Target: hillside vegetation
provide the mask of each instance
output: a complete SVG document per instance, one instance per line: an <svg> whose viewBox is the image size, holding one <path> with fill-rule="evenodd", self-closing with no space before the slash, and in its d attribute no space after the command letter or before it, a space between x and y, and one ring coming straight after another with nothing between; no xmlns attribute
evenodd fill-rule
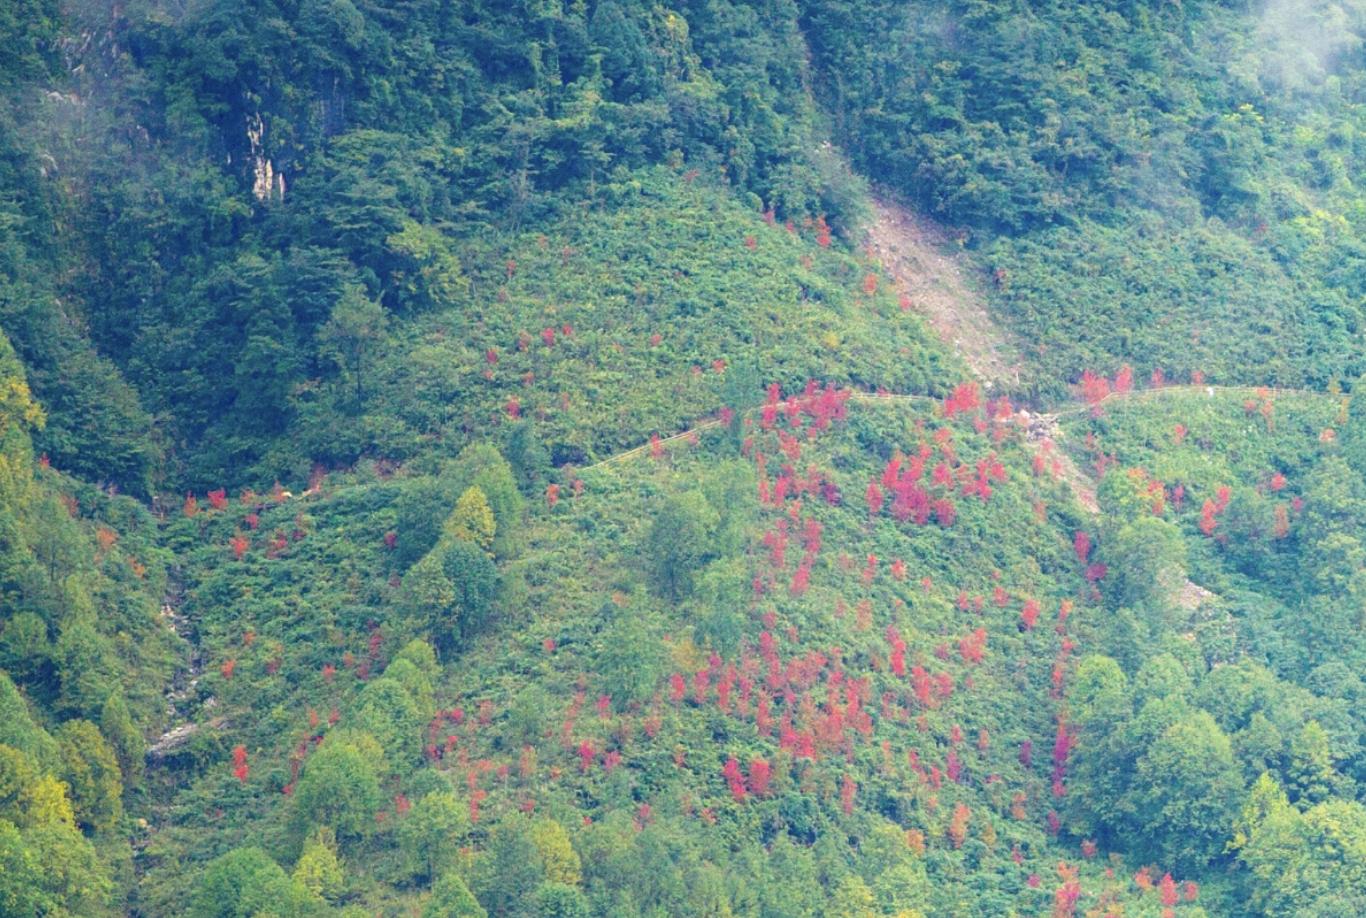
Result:
<svg viewBox="0 0 1366 918"><path fill-rule="evenodd" d="M867 2L352 0L26 0L0 13L0 915L22 916L423 916L829 916L1345 916L1366 913L1366 411L1356 390L1363 366L1366 11L1358 2Z"/></svg>
<svg viewBox="0 0 1366 918"><path fill-rule="evenodd" d="M1366 164L1366 87L1361 66L1366 7L1358 2L1271 1L1255 3L1021 2L1002 0L916 4L819 0L802 6L803 31L812 47L817 85L856 164L941 218L961 226L992 275L992 306L1033 350L1037 390L1052 401L1088 367L1112 372L1127 361L1144 380L1156 369L1183 381L1196 371L1219 382L1322 387L1362 373L1361 323L1366 280L1360 177Z"/></svg>

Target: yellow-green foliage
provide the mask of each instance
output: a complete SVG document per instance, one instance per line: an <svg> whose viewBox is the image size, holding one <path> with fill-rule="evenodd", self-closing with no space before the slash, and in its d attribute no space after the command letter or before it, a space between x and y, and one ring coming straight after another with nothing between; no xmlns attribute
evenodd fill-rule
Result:
<svg viewBox="0 0 1366 918"><path fill-rule="evenodd" d="M496 521L483 490L474 484L461 494L454 509L443 526L443 535L450 539L470 542L486 550L491 549L496 529Z"/></svg>
<svg viewBox="0 0 1366 918"><path fill-rule="evenodd" d="M75 825L75 815L69 796L69 787L51 774L39 777L24 790L20 803L20 818L26 826L44 826L57 825L70 827Z"/></svg>
<svg viewBox="0 0 1366 918"><path fill-rule="evenodd" d="M1311 908L1334 907L1334 913L1355 913L1366 885L1366 808L1356 801L1332 799L1302 811L1291 805L1278 783L1268 774L1263 774L1252 788L1238 823L1230 847L1258 880L1252 891L1252 904L1268 915L1294 914Z"/></svg>
<svg viewBox="0 0 1366 918"><path fill-rule="evenodd" d="M51 773L41 773L37 764L18 750L0 744L0 914L21 916L35 914L100 916L106 914L113 886L108 868L91 843L76 827L76 813L71 802L68 785Z"/></svg>
<svg viewBox="0 0 1366 918"><path fill-rule="evenodd" d="M122 780L118 762L113 751L95 725L85 720L76 719L64 723L58 732L62 761L62 774L69 784L77 818L81 824L97 831L106 831L115 827L122 815Z"/></svg>
<svg viewBox="0 0 1366 918"><path fill-rule="evenodd" d="M579 856L572 846L567 833L561 824L553 820L545 819L534 824L530 831L530 838L541 858L547 881L575 885L581 881L581 865Z"/></svg>
<svg viewBox="0 0 1366 918"><path fill-rule="evenodd" d="M0 333L0 430L7 432L16 429L24 432L42 428L46 420L42 407L34 400L20 363L8 338Z"/></svg>
<svg viewBox="0 0 1366 918"><path fill-rule="evenodd" d="M307 839L291 877L315 895L331 901L342 889L344 880L343 869L337 855L335 832L330 827L319 826Z"/></svg>

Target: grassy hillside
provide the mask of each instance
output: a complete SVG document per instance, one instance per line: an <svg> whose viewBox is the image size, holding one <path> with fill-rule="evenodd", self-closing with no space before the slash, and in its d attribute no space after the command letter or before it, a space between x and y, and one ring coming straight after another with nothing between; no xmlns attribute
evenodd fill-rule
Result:
<svg viewBox="0 0 1366 918"><path fill-rule="evenodd" d="M430 606L410 604L418 565L386 582L396 558L384 541L414 480L331 479L315 503L267 509L240 562L227 560L244 508L178 522L204 572L189 595L233 676L208 682L233 726L202 751L179 813L230 800L207 834L197 816L158 836L154 885L184 883L183 865L252 839L274 839L287 861L310 820L303 797L318 737L365 728L409 735L374 777L381 823L359 827L338 845L347 889L370 909L440 868L413 862L410 833L438 818L471 847L449 853L479 898L517 914L558 874L540 833L554 819L583 858L577 883L592 913L721 907L764 914L845 913L865 894L879 913L1032 914L1076 893L1077 907L1156 907L1169 872L1213 915L1235 912L1243 881L1204 870L1224 857L1218 826L1264 769L1298 795L1350 787L1362 764L1348 653L1359 652L1350 623L1332 648L1304 629L1269 562L1249 584L1240 553L1270 552L1311 564L1303 516L1321 499L1308 485L1271 483L1273 473L1316 481L1340 459L1320 427L1340 410L1328 399L1281 398L1269 411L1235 397L1172 392L1115 401L1072 433L1109 458L1100 518L1089 517L1054 476L1055 451L1030 441L1007 411L946 415L942 404L834 397L822 389L750 411L734 434L720 428L589 470L499 525L516 528L501 569L503 595L471 627L461 600L433 621ZM416 683L411 702L378 713L370 700L415 636L457 629L460 653ZM1214 788L1148 746L1183 729L1208 731L1227 764ZM1111 706L1102 733L1095 679L1123 675L1125 716ZM1231 485L1212 540L1200 532L1200 505ZM1168 814L1148 824L1135 804L1160 785ZM1303 788L1313 738L1323 743L1319 791ZM226 750L237 741L248 751L249 777L233 779ZM1237 434L1247 447L1226 459L1200 445ZM1286 534L1275 534L1275 506L1294 507L1308 491ZM308 533L276 550L263 534L294 526ZM540 851L543 861L507 878L516 851ZM1124 786L1123 757L1158 785ZM1241 532L1259 500L1273 528ZM1224 814L1183 809L1212 792ZM350 582L345 595L330 596L318 579ZM1178 422L1189 428L1179 448L1164 442ZM812 890L805 906L790 900L793 883ZM1207 591L1192 604L1186 573Z"/></svg>
<svg viewBox="0 0 1366 918"><path fill-rule="evenodd" d="M661 169L633 176L610 205L543 224L537 232L491 236L469 257L465 291L456 301L355 342L356 365L302 395L299 439L280 444L290 455L343 463L365 454L398 460L455 450L472 439L500 436L519 420L527 421L556 465L581 464L639 444L655 432L667 436L728 405L739 409L757 400L768 381L795 387L815 378L870 391L937 393L963 370L929 341L924 325L898 301L876 267L835 246L822 222L779 223L772 215L748 210L691 172Z"/></svg>
<svg viewBox="0 0 1366 918"><path fill-rule="evenodd" d="M1017 433L997 444L964 420L950 425L899 403L857 402L822 432L801 408L764 430L764 410L753 412L739 440L723 430L587 472L553 504L537 499L517 527L520 546L503 568L505 598L442 673L411 729L430 719L426 751L390 757L380 783L414 803L341 846L350 888L368 891L377 880L405 885L425 875L399 862L396 842L437 793L456 794L462 829L479 852L467 873L478 892L523 909L546 878L528 866L512 887L495 868L543 818L556 819L584 853L583 888L594 909L689 911L704 877L716 904L790 915L790 870L822 871L809 908L838 910L867 883L883 908L974 913L1041 907L1059 883L1048 831L1050 754L1058 711L1051 666L1068 655L1069 630L1052 628L1061 602L1082 590L1081 570L1064 535L1075 522L1055 482L1034 479ZM241 562L223 561L237 511L177 523L177 531L202 530L204 577L188 592L200 620L219 623L209 643L238 661L230 681L213 683L225 710L279 706L275 724L254 716L222 738L189 799L239 801L222 816L238 829L208 837L179 827L159 841L196 839L192 856L205 857L246 838L268 838L302 816L291 801L269 807L290 778L285 753L302 760L299 794L318 752L295 753L266 737L312 734L304 709L339 705L338 731L345 731L381 679L364 684L424 625L403 600L414 570L386 586L383 535L409 481L339 481L335 496L307 506L309 536L267 561L254 543ZM975 490L980 459L996 493L962 498L960 484L932 487L943 522L898 522L891 506L871 521L863 494L893 453L923 446ZM321 604L389 609L380 619L309 614L322 595L299 587L322 560L354 570L351 595ZM1020 535L987 558L975 551L990 520L1006 518ZM245 784L231 777L224 753L242 739L254 768ZM1020 630L1026 600L1048 611L1036 630ZM344 563L330 546L344 529L359 547ZM289 522L292 506L264 513L261 531ZM802 469L799 496L778 467L790 461ZM746 776L729 788L722 769L733 756ZM1019 763L1025 740L1040 749L1034 768ZM167 865L183 881L184 854L167 852ZM771 768L768 788L755 784L755 761ZM1036 517L1035 501L1060 501L1052 516ZM786 403L822 411L820 394ZM330 663L338 672L330 687L319 674ZM723 879L739 863L750 880ZM1087 872L1098 896L1103 878L1095 867ZM794 437L787 417L813 430ZM973 831L950 829L956 811ZM622 833L641 848L628 860ZM240 636L260 624L250 649ZM1012 467L992 470L996 454Z"/></svg>

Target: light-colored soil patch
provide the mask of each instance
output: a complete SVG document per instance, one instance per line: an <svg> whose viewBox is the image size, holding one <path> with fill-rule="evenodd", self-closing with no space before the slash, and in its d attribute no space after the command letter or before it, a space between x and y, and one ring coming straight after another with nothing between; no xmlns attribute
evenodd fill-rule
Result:
<svg viewBox="0 0 1366 918"><path fill-rule="evenodd" d="M989 388L1019 386L1021 359L1009 335L992 320L977 282L953 254L956 244L942 227L887 199L874 199L874 222L868 227L867 246L870 255L878 260L892 278L898 293L908 297L911 309L924 317L941 339L955 350L973 372Z"/></svg>
<svg viewBox="0 0 1366 918"><path fill-rule="evenodd" d="M1063 437L1057 414L1022 411L1028 440L1039 444L1049 455L1050 460L1056 459L1059 476L1070 488L1081 506L1091 514L1099 513L1095 480L1078 466L1067 450L1063 449L1059 442Z"/></svg>

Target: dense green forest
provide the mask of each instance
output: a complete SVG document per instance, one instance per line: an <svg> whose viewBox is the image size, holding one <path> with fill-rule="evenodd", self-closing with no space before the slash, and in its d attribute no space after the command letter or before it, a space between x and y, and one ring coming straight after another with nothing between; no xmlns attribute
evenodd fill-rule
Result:
<svg viewBox="0 0 1366 918"><path fill-rule="evenodd" d="M1366 914L1366 400L1366 5L1359 0L683 0L14 0L0 5L0 916L312 916L899 916L1349 916ZM917 297L869 241L887 211L926 227L918 271L946 270L1020 360L1008 376L976 362L953 319Z"/></svg>

